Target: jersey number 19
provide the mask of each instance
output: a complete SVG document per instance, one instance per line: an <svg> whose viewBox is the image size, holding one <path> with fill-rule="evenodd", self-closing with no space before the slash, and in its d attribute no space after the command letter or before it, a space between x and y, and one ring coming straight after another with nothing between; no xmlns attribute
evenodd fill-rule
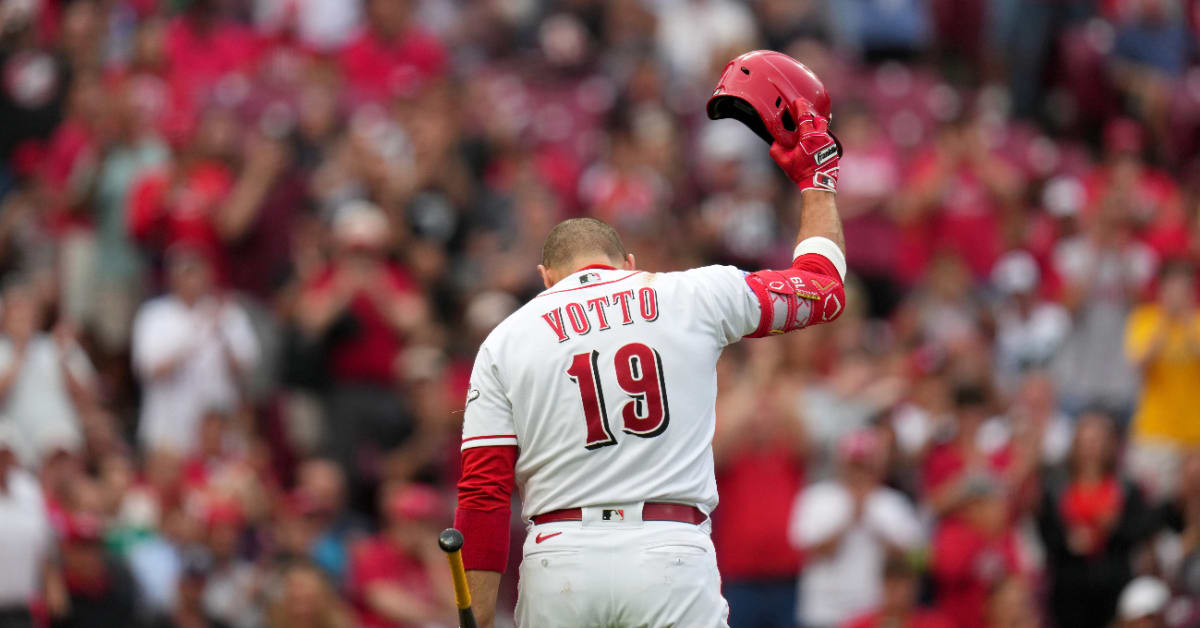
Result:
<svg viewBox="0 0 1200 628"><path fill-rule="evenodd" d="M644 438L654 437L663 433L669 424L669 411L660 354L643 343L630 343L617 350L613 362L619 386L628 397L623 403L620 413L624 432ZM617 444L608 422L605 400L598 369L599 351L575 354L566 373L579 388L587 429L586 449L592 450Z"/></svg>

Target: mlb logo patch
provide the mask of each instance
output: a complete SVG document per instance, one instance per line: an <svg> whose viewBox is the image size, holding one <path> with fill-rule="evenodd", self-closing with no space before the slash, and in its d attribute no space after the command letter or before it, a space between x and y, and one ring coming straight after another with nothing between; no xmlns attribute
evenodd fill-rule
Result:
<svg viewBox="0 0 1200 628"><path fill-rule="evenodd" d="M579 277L580 284L585 284L595 282L599 282L600 278L599 274L594 272L587 272Z"/></svg>
<svg viewBox="0 0 1200 628"><path fill-rule="evenodd" d="M624 509L604 509L602 512L602 520L607 521L625 521Z"/></svg>

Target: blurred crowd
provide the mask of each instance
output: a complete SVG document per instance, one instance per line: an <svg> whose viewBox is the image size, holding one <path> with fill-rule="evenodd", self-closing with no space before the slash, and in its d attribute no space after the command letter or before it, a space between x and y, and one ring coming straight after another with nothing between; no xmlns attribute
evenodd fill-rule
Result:
<svg viewBox="0 0 1200 628"><path fill-rule="evenodd" d="M1200 625L1200 335L1195 264L1200 260L1200 1L1167 0L2 0L0 17L0 626L381 627L453 625L454 607L445 562L431 540L453 513L462 402L475 349L494 325L537 291L541 238L559 219L588 214L613 223L645 269L667 271L720 262L755 270L787 261L796 231L798 198L757 137L732 120L708 122L702 107L725 61L747 50L770 47L796 56L823 77L836 104L832 127L846 147L839 194L851 270L848 310L835 325L732 347L722 361L716 451L721 502L713 534L734 627L1152 627Z"/></svg>

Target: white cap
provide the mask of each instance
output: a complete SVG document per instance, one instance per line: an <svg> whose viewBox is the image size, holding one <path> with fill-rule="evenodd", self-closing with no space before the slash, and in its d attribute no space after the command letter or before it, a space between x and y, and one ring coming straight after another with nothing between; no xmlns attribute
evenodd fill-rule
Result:
<svg viewBox="0 0 1200 628"><path fill-rule="evenodd" d="M992 282L998 290L1008 295L1033 292L1041 275L1036 262L1028 252L1021 250L1013 250L1003 255L994 265L991 275Z"/></svg>
<svg viewBox="0 0 1200 628"><path fill-rule="evenodd" d="M386 216L376 205L364 200L354 200L341 205L337 210L332 222L332 230L334 238L341 243L370 246L377 246L385 244L389 237L390 226Z"/></svg>
<svg viewBox="0 0 1200 628"><path fill-rule="evenodd" d="M1063 175L1053 178L1045 186L1042 196L1042 202L1047 211L1053 216L1062 218L1077 215L1085 202L1086 192L1083 185L1075 177Z"/></svg>
<svg viewBox="0 0 1200 628"><path fill-rule="evenodd" d="M1121 620L1133 620L1157 614L1164 611L1170 598L1170 592L1166 585L1160 580L1151 576L1141 576L1131 581L1121 593L1118 604L1118 612Z"/></svg>

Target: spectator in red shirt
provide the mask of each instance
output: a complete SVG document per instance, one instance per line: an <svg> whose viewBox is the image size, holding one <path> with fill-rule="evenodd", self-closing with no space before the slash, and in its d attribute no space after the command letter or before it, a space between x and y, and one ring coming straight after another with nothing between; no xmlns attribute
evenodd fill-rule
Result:
<svg viewBox="0 0 1200 628"><path fill-rule="evenodd" d="M722 506L714 520L713 539L723 583L723 593L730 606L730 617L740 627L785 628L794 625L793 613L796 603L796 580L801 562L801 553L791 547L787 537L788 522L794 497L804 484L807 438L798 409L798 393L794 370L790 372L782 362L784 349L780 343L757 343L747 346L751 354L745 368L721 375L734 376L734 372L742 372L735 384L724 391L719 406L719 417L713 447ZM777 549L766 555L759 550L764 544Z"/></svg>
<svg viewBox="0 0 1200 628"><path fill-rule="evenodd" d="M1188 245L1188 220L1179 186L1169 174L1146 163L1143 154L1145 150L1144 132L1140 124L1128 118L1118 118L1109 122L1104 129L1105 163L1092 171L1084 181L1087 195L1086 213L1090 216L1106 211L1118 213L1145 229L1144 238L1162 259L1185 253Z"/></svg>
<svg viewBox="0 0 1200 628"><path fill-rule="evenodd" d="M172 164L162 169L148 171L131 183L127 217L130 233L146 248L159 254L178 241L201 242L209 251L220 251L220 244L214 222L233 186L236 174L231 165L235 140L238 134L237 123L230 111L214 108L205 113L192 141ZM219 260L218 269L225 269L224 260Z"/></svg>
<svg viewBox="0 0 1200 628"><path fill-rule="evenodd" d="M1021 178L1014 168L991 150L989 139L993 131L981 117L956 122L944 129L935 148L917 160L895 209L902 231L898 259L901 278L910 281L919 276L934 253L941 248L948 248L961 255L976 278L984 277L1002 250L1002 222L1005 214L1014 210L1021 190Z"/></svg>
<svg viewBox="0 0 1200 628"><path fill-rule="evenodd" d="M944 518L935 532L932 550L932 571L937 591L938 608L958 626L966 628L984 626L989 596L994 587L1022 571L1016 535L1009 521L1008 507L1000 484L986 474L973 474L963 484L963 502L956 516Z"/></svg>
<svg viewBox="0 0 1200 628"><path fill-rule="evenodd" d="M312 337L328 336L330 374L335 381L389 384L396 380L396 358L404 346L404 337L414 332L425 322L426 308L407 271L387 258L386 252L391 240L389 221L381 210L368 202L353 202L342 207L333 221L334 254L330 262L305 289L299 305L298 322L303 332ZM354 329L338 329L346 319L351 319Z"/></svg>
<svg viewBox="0 0 1200 628"><path fill-rule="evenodd" d="M203 244L210 251L224 253L215 265L223 279L229 275L229 263L224 245L245 235L253 224L259 209L286 164L286 154L275 142L256 136L247 142L244 157L241 149L240 136L242 129L233 111L214 106L203 114L194 138L169 167L148 172L134 181L130 188L128 224L131 234L151 251L160 252L181 241ZM240 160L240 171L233 166Z"/></svg>
<svg viewBox="0 0 1200 628"><path fill-rule="evenodd" d="M235 75L248 73L259 56L260 45L253 31L230 18L218 0L189 0L187 10L170 22L165 32L166 76L171 94L171 116L179 118L182 123L193 117L197 111L214 92L219 83L232 84L231 78Z"/></svg>
<svg viewBox="0 0 1200 628"><path fill-rule="evenodd" d="M1037 521L1046 553L1050 612L1058 628L1070 628L1107 625L1115 617L1117 596L1133 575L1131 555L1136 545L1149 535L1151 522L1149 509L1138 487L1120 475L1118 470L1116 425L1110 417L1099 411L1091 411L1078 418L1073 447L1068 459L1066 478L1049 478L1043 490L1044 496Z"/></svg>
<svg viewBox="0 0 1200 628"><path fill-rule="evenodd" d="M367 0L367 22L369 26L342 51L339 59L341 67L354 99L362 101L382 101L396 95L411 93L419 89L423 83L442 74L446 65L446 52L440 40L413 24L413 2L409 0Z"/></svg>
<svg viewBox="0 0 1200 628"><path fill-rule="evenodd" d="M439 495L432 488L421 485L388 485L382 491L381 511L386 524L380 534L361 543L354 549L350 569L349 592L359 611L360 624L366 628L401 628L440 625L436 623L456 616L448 569L444 555L431 540L436 537L439 522L445 517Z"/></svg>
<svg viewBox="0 0 1200 628"><path fill-rule="evenodd" d="M363 507L364 495L379 475L384 455L412 435L411 413L396 386L402 375L400 358L409 341L425 326L427 306L407 272L387 258L386 252L391 240L388 220L381 210L367 202L353 202L339 210L332 227L335 250L331 261L303 290L296 314L303 354L323 367L324 373L315 378L324 388L328 447L333 458L346 469L353 500Z"/></svg>
<svg viewBox="0 0 1200 628"><path fill-rule="evenodd" d="M923 476L924 493L936 515L951 515L966 500L974 479L982 475L999 478L1006 473L1012 461L1012 451L1006 446L993 450L985 449L979 437L980 429L988 418L989 402L987 394L983 388L973 385L961 385L954 391L955 432L949 440L933 446L926 457L922 470Z"/></svg>
<svg viewBox="0 0 1200 628"><path fill-rule="evenodd" d="M918 574L909 560L900 556L891 556L885 563L883 571L883 598L879 608L846 623L841 628L951 628L955 625L936 610L917 607L919 588Z"/></svg>
<svg viewBox="0 0 1200 628"><path fill-rule="evenodd" d="M78 77L71 90L67 102L67 117L49 138L38 174L40 190L50 211L51 229L62 229L70 224L82 222L87 216L81 211L95 181L97 161L104 141L109 119L105 107L103 86L96 75Z"/></svg>

